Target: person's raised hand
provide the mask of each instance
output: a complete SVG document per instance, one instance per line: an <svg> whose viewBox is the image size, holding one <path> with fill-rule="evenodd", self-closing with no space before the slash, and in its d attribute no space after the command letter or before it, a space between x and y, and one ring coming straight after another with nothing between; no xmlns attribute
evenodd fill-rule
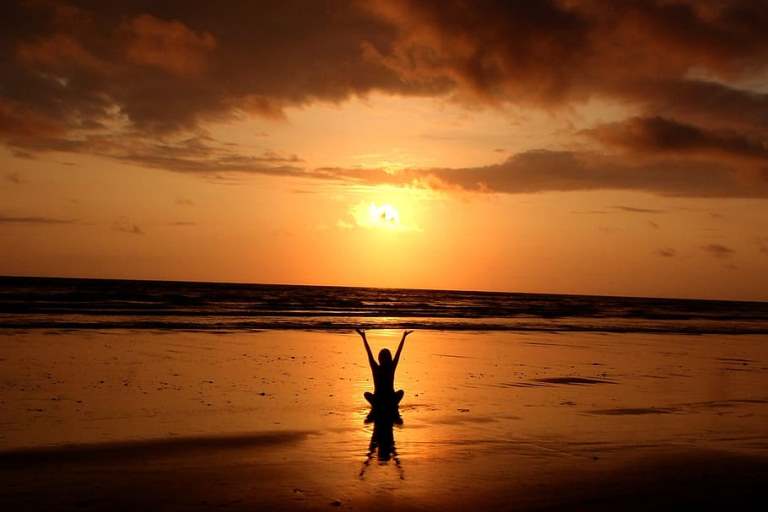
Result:
<svg viewBox="0 0 768 512"><path fill-rule="evenodd" d="M355 330L361 337L365 338L366 336L365 330L363 329L357 328L359 329L355 329Z"/></svg>
<svg viewBox="0 0 768 512"><path fill-rule="evenodd" d="M414 332L413 330L405 330L403 333L403 339L404 339L410 334Z"/></svg>

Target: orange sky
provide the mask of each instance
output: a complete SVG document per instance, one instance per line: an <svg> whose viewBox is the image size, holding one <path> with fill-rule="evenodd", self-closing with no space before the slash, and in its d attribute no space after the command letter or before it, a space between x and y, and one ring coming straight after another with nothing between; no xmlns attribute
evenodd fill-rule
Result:
<svg viewBox="0 0 768 512"><path fill-rule="evenodd" d="M768 300L768 179L768 95L766 78L768 22L754 3L650 2L605 12L587 1L464 6L447 2L439 11L422 2L365 3L335 1L312 4L311 21L295 18L289 2L221 7L172 2L160 8L139 1L123 8L37 2L4 5L7 31L0 41L0 274L320 284L751 299Z"/></svg>

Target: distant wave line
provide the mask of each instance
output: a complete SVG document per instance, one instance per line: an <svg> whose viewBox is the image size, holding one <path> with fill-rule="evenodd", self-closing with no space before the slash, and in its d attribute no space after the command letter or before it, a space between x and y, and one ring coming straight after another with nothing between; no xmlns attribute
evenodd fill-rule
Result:
<svg viewBox="0 0 768 512"><path fill-rule="evenodd" d="M229 322L133 321L123 321L84 322L61 320L7 321L0 320L0 331L36 329L60 330L156 330L214 332L228 332L273 330L346 331L361 327L367 329L425 329L441 331L479 331L544 332L580 332L686 334L697 335L701 334L762 335L768 334L768 326L764 323L755 324L723 325L684 325L667 323L655 324L618 325L614 324L559 324L555 323L521 324L454 322L441 322L437 321L423 322L396 321L388 322L364 321L330 322L261 322L257 321Z"/></svg>

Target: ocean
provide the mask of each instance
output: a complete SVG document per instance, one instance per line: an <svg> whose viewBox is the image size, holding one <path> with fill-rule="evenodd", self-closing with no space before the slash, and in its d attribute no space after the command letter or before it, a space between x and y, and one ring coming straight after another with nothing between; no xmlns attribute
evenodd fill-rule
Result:
<svg viewBox="0 0 768 512"><path fill-rule="evenodd" d="M632 332L698 334L768 334L768 303L709 300L670 299L518 293L313 286L55 278L1 277L0 282L0 330L47 329L138 329L212 331L249 331L273 329L332 330L340 331L361 327L369 329L422 329L466 331L504 330L513 331L556 331Z"/></svg>

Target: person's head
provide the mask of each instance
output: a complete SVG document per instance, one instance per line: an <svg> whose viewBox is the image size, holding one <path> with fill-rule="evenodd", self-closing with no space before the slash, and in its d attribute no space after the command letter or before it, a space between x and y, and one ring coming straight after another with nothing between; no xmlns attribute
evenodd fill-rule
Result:
<svg viewBox="0 0 768 512"><path fill-rule="evenodd" d="M387 367L392 365L392 357L391 353L389 349L384 348L380 351L378 355L378 359L379 365L383 367Z"/></svg>

